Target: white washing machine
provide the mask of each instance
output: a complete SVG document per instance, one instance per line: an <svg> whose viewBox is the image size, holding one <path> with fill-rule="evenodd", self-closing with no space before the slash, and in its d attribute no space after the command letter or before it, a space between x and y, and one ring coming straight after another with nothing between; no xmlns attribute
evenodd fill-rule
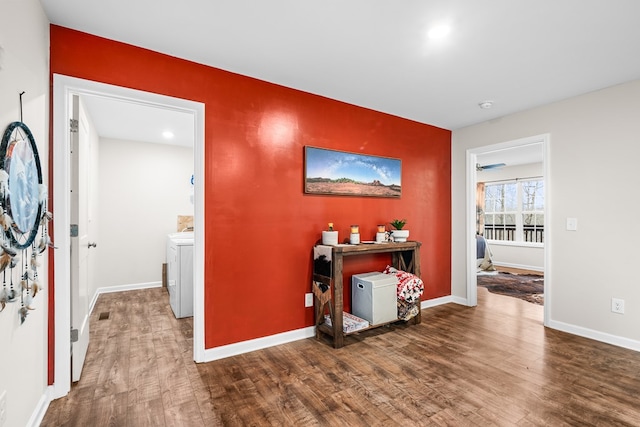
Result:
<svg viewBox="0 0 640 427"><path fill-rule="evenodd" d="M169 296L170 305L176 318L193 317L193 301L194 297L193 288L193 262L194 264L193 251L194 237L192 232L186 233L174 233L168 235L167 244L167 285Z"/></svg>

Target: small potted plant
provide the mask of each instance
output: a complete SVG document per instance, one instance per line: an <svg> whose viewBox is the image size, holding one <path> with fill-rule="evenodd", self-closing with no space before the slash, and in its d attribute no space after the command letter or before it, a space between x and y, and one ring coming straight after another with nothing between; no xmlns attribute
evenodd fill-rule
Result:
<svg viewBox="0 0 640 427"><path fill-rule="evenodd" d="M391 231L393 238L394 242L406 242L409 235L409 230L403 229L407 221L406 219L395 219L389 223L395 229Z"/></svg>

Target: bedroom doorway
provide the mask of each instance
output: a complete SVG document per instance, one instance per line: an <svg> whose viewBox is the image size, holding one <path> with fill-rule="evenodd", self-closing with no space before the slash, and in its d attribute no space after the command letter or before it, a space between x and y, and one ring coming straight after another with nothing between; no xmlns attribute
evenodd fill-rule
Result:
<svg viewBox="0 0 640 427"><path fill-rule="evenodd" d="M544 274L544 296L538 296L538 303L544 297L544 323L547 324L550 295L547 248L550 237L548 228L545 224L550 224L548 200L545 195L548 191L548 164L547 159L549 134L531 137L467 150L467 304L474 307L478 302L477 287L488 283L487 277L477 281L478 274L490 276L498 273L493 269L515 272ZM532 277L530 282L523 277L508 277L508 272L500 276L515 287L518 281L506 279L522 279L531 286L531 293L539 292L541 281L539 277ZM492 256L478 258L484 243Z"/></svg>

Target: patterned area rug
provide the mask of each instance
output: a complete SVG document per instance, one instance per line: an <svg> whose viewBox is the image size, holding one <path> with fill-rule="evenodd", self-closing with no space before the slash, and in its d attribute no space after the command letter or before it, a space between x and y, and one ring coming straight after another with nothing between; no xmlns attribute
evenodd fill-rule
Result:
<svg viewBox="0 0 640 427"><path fill-rule="evenodd" d="M544 305L544 276L533 274L514 274L506 272L500 272L496 275L478 275L477 280L478 286L482 286L488 289L489 292L518 298L535 304Z"/></svg>

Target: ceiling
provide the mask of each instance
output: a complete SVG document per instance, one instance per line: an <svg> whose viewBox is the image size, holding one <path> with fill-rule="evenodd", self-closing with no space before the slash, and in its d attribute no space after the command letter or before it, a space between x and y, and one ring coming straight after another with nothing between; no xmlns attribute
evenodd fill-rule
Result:
<svg viewBox="0 0 640 427"><path fill-rule="evenodd" d="M52 23L154 50L174 56L417 121L452 130L592 91L640 78L640 0L539 0L526 2L509 0L328 0L315 2L295 0L248 1L192 0L40 0ZM428 31L438 24L450 25L448 37L434 40L427 37ZM482 101L493 101L492 107L484 110L478 106Z"/></svg>
<svg viewBox="0 0 640 427"><path fill-rule="evenodd" d="M120 140L139 141L193 147L195 123L192 114L161 108L152 107L139 103L114 99L101 96L81 95L83 105L91 118L99 137ZM171 132L171 136L165 136L164 132Z"/></svg>
<svg viewBox="0 0 640 427"><path fill-rule="evenodd" d="M542 143L533 143L527 145L497 150L479 154L476 157L477 164L483 166L503 163L507 166L515 166L534 163L543 163L544 151Z"/></svg>

